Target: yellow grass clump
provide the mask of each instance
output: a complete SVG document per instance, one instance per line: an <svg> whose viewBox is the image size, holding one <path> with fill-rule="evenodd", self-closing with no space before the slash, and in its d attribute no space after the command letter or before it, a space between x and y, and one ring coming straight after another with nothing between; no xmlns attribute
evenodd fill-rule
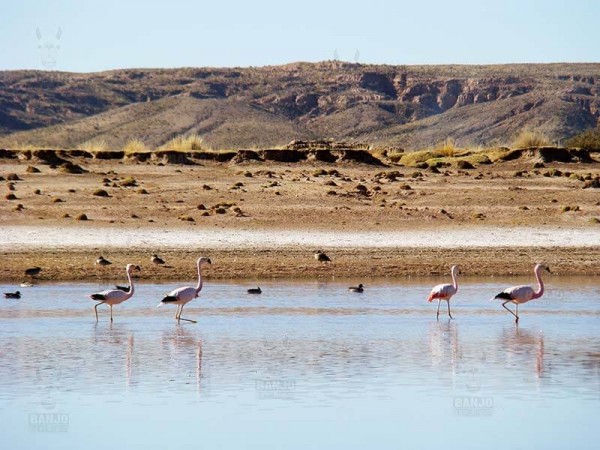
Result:
<svg viewBox="0 0 600 450"><path fill-rule="evenodd" d="M528 130L524 130L517 136L513 143L512 147L515 148L542 147L551 145L550 139L545 135L541 132Z"/></svg>
<svg viewBox="0 0 600 450"><path fill-rule="evenodd" d="M446 157L451 157L455 156L455 155L458 150L457 146L455 144L454 140L448 137L445 141L434 149L435 152L440 154Z"/></svg>
<svg viewBox="0 0 600 450"><path fill-rule="evenodd" d="M201 150L205 149L205 145L202 137L195 133L186 136L184 135L175 137L170 140L161 146L160 149L164 150L187 151L197 150Z"/></svg>
<svg viewBox="0 0 600 450"><path fill-rule="evenodd" d="M123 149L125 153L146 152L150 150L144 143L144 142L139 139L135 138L129 140L126 144Z"/></svg>
<svg viewBox="0 0 600 450"><path fill-rule="evenodd" d="M86 141L79 144L78 149L93 152L105 151L109 148L107 142L103 139L92 139Z"/></svg>

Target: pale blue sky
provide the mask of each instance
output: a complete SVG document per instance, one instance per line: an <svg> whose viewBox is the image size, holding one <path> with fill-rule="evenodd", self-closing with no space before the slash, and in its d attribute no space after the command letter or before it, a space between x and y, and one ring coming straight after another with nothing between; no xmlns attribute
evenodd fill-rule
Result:
<svg viewBox="0 0 600 450"><path fill-rule="evenodd" d="M292 3L270 0L242 1L235 0L189 1L182 0L154 1L105 0L96 2L81 0L0 0L0 69L49 69L85 72L130 67L235 66L256 66L280 64L297 61L317 61L333 59L336 48L339 60L353 61L358 50L358 62L367 63L410 64L466 63L471 64L529 62L600 62L600 2L592 0L509 0L505 1L443 0L396 1L390 0L347 1L307 0ZM42 55L35 32L39 27L42 37L41 42L51 47L52 56ZM55 39L58 28L62 31L60 39Z"/></svg>

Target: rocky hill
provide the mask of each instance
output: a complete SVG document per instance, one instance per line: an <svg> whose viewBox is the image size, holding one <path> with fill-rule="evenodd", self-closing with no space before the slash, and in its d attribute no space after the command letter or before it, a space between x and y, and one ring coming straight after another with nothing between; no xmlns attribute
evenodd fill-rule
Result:
<svg viewBox="0 0 600 450"><path fill-rule="evenodd" d="M178 134L198 133L213 148L271 147L285 144L294 139L330 139L396 145L411 149L432 146L450 137L460 145L493 145L509 143L523 129L539 130L557 143L597 124L600 117L600 64L535 64L488 66L392 66L354 64L335 62L297 63L274 67L218 69L208 68L156 69L131 69L85 74L33 71L0 71L0 146L9 147L28 144L58 148L77 148L85 141L104 140L110 148L121 148L129 139L137 138L156 148Z"/></svg>

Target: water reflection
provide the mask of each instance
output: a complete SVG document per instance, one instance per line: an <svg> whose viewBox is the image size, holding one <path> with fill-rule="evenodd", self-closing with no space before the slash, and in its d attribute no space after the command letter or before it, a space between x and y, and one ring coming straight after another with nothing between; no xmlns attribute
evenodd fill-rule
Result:
<svg viewBox="0 0 600 450"><path fill-rule="evenodd" d="M77 433L78 424L105 414L104 424L110 424L114 410L125 416L148 417L176 417L190 429L202 426L204 435L193 435L197 440L218 430L228 440L227 424L251 417L255 422L287 423L318 418L334 422L328 428L347 425L338 414L355 415L363 426L370 420L394 431L399 421L419 430L415 417L443 418L454 429L466 430L460 421L466 417L493 418L494 427L508 425L525 410L546 418L550 411L564 417L564 402L576 402L567 419L584 423L600 405L600 314L563 315L554 304L552 313L542 314L532 306L519 327L498 312L463 314L455 320L435 320L435 313L422 302L421 286L404 287L420 301L399 310L396 286L378 287L377 298L363 297L370 307L360 309L356 297L345 298L337 285L324 283L317 286L320 297L306 298L307 292L282 286L275 301L285 306L274 311L262 302L254 312L238 308L239 299L220 299L216 307L207 300L197 312L199 324L179 324L160 315L142 316L143 302L124 306L118 323L94 322L86 309L86 316L29 316L16 319L0 319L0 423L11 423L19 430L15 417L44 412L70 413L69 433ZM600 308L587 302L589 290L570 294L578 310ZM158 427L144 427L136 436L146 443L159 437ZM481 311L479 290L464 293L463 302ZM523 439L542 434L534 422ZM326 308L315 309L319 302L334 302ZM81 301L66 295L65 303ZM483 404L484 409L472 408L473 402ZM350 427L350 437L361 427ZM69 311L63 303L56 307Z"/></svg>

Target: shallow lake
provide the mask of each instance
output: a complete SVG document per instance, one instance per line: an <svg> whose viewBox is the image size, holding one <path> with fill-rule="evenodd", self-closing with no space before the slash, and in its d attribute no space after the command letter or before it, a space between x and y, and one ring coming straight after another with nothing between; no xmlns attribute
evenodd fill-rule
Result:
<svg viewBox="0 0 600 450"><path fill-rule="evenodd" d="M164 294L181 283L139 285L133 299L114 307L114 323L110 324L107 307L100 306L100 321L96 324L92 301L85 297L108 286L93 284L41 284L30 289L0 284L1 292L21 290L21 300L0 299L0 434L5 448L146 448L298 449L431 448L597 448L597 427L600 410L600 284L597 279L547 277L547 295L520 307L520 325L491 298L505 287L532 279L464 279L452 304L454 320L448 321L443 304L439 322L435 318L436 304L425 301L431 286L447 279L362 280L367 287L363 294L348 293L349 281L261 281L262 296L249 296L245 289L257 286L244 282L207 282L201 296L185 308L183 316L198 320L198 324L174 321L175 307L155 307Z"/></svg>

